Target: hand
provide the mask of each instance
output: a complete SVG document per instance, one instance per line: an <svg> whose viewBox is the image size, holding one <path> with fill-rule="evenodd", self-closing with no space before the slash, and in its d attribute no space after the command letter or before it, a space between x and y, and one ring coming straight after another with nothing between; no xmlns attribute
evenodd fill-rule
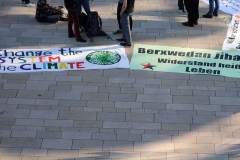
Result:
<svg viewBox="0 0 240 160"><path fill-rule="evenodd" d="M123 12L120 12L120 16L122 16Z"/></svg>

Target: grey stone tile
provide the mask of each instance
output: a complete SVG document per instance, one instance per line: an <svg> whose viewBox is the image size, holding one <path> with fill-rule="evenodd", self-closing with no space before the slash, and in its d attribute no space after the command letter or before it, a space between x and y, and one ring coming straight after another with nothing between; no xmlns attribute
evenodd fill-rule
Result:
<svg viewBox="0 0 240 160"><path fill-rule="evenodd" d="M52 91L45 91L33 90L35 91L31 90L32 91L28 90L28 91L21 90L19 91L18 92L16 97L19 98L25 98L40 99L51 99L53 96L54 92Z"/></svg>
<svg viewBox="0 0 240 160"><path fill-rule="evenodd" d="M32 138L3 138L0 145L2 149L3 148L5 147L8 148L39 148L41 147L42 139Z"/></svg>
<svg viewBox="0 0 240 160"><path fill-rule="evenodd" d="M108 94L106 93L82 93L81 100L86 100L101 101L107 101L108 99Z"/></svg>
<svg viewBox="0 0 240 160"><path fill-rule="evenodd" d="M138 94L137 97L137 102L153 102L168 103L172 103L172 96L168 95L150 95Z"/></svg>
<svg viewBox="0 0 240 160"><path fill-rule="evenodd" d="M173 103L184 104L209 104L209 97L205 96L173 96Z"/></svg>
<svg viewBox="0 0 240 160"><path fill-rule="evenodd" d="M179 124L183 123L187 124L185 123L192 123L192 116L188 115L168 115L156 114L155 117L155 122L166 123L175 123Z"/></svg>
<svg viewBox="0 0 240 160"><path fill-rule="evenodd" d="M92 112L84 111L85 112L79 111L60 111L58 118L58 119L69 120L96 120L97 114L96 112Z"/></svg>
<svg viewBox="0 0 240 160"><path fill-rule="evenodd" d="M49 149L47 148L51 149L49 148L56 149L71 149L72 147L72 140L60 139L43 139L41 148L45 148Z"/></svg>
<svg viewBox="0 0 240 160"><path fill-rule="evenodd" d="M110 94L109 97L109 101L122 102L135 102L136 100L136 94Z"/></svg>
<svg viewBox="0 0 240 160"><path fill-rule="evenodd" d="M36 137L36 138L51 139L57 138L60 139L62 134L61 132L50 132L42 131L38 131Z"/></svg>
<svg viewBox="0 0 240 160"><path fill-rule="evenodd" d="M122 122L126 120L126 118L125 113L110 113L98 112L97 116L97 120L104 121L118 122Z"/></svg>
<svg viewBox="0 0 240 160"><path fill-rule="evenodd" d="M72 149L86 149L86 150L88 149L98 151L98 150L102 150L103 142L102 140L73 140L73 144Z"/></svg>
<svg viewBox="0 0 240 160"><path fill-rule="evenodd" d="M43 110L31 110L31 112L29 118L44 119L57 119L58 115L58 111Z"/></svg>

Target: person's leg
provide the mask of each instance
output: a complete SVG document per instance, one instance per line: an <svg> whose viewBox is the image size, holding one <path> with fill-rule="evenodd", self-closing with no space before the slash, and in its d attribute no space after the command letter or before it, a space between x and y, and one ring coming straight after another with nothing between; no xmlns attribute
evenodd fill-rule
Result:
<svg viewBox="0 0 240 160"><path fill-rule="evenodd" d="M188 13L188 21L181 24L185 25L183 26L194 27L194 25L193 25L195 20L194 15L194 0L185 0L186 6Z"/></svg>
<svg viewBox="0 0 240 160"><path fill-rule="evenodd" d="M70 38L75 37L75 33L74 35L72 28L73 23L72 12L68 12L68 17L69 15L68 22L68 37Z"/></svg>
<svg viewBox="0 0 240 160"><path fill-rule="evenodd" d="M198 22L199 16L199 0L194 0L194 13L195 11L194 16L194 23Z"/></svg>
<svg viewBox="0 0 240 160"><path fill-rule="evenodd" d="M219 8L219 0L215 0L215 5L214 14L218 14Z"/></svg>
<svg viewBox="0 0 240 160"><path fill-rule="evenodd" d="M89 0L82 0L82 5L84 9L87 14L90 14L91 10L90 12L90 7Z"/></svg>
<svg viewBox="0 0 240 160"><path fill-rule="evenodd" d="M82 42L86 42L82 37L79 30L79 22L78 18L77 11L73 12L71 12L72 16L72 18L74 25L74 29L75 33L76 41Z"/></svg>
<svg viewBox="0 0 240 160"><path fill-rule="evenodd" d="M122 30L120 19L121 21L121 18L120 14L123 4L118 2L117 13L117 18L118 22L119 30Z"/></svg>
<svg viewBox="0 0 240 160"><path fill-rule="evenodd" d="M127 39L126 40L127 45L132 45L132 41L130 28L129 23L129 14L125 13L123 13L123 15L121 17L121 23L123 30L123 39Z"/></svg>
<svg viewBox="0 0 240 160"><path fill-rule="evenodd" d="M130 27L131 32L132 30L133 23L132 16L132 15L129 15Z"/></svg>
<svg viewBox="0 0 240 160"><path fill-rule="evenodd" d="M209 10L208 14L211 15L213 15L214 7L214 0L209 0Z"/></svg>
<svg viewBox="0 0 240 160"><path fill-rule="evenodd" d="M82 11L82 0L79 0L77 3L77 11L78 17L80 20L80 18Z"/></svg>
<svg viewBox="0 0 240 160"><path fill-rule="evenodd" d="M178 4L179 10L184 10L183 1L184 0L178 0Z"/></svg>

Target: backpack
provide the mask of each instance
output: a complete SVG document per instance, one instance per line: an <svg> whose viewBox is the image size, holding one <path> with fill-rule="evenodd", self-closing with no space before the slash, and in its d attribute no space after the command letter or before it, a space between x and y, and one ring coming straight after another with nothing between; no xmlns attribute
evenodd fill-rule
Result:
<svg viewBox="0 0 240 160"><path fill-rule="evenodd" d="M98 12L94 11L92 13L91 11L89 15L87 15L84 13L81 14L81 16L80 21L79 19L81 25L86 31L87 35L90 39L91 42L93 42L92 37L97 36L107 36L108 39L110 39L108 35L103 31L102 30L102 21L99 15L98 16Z"/></svg>

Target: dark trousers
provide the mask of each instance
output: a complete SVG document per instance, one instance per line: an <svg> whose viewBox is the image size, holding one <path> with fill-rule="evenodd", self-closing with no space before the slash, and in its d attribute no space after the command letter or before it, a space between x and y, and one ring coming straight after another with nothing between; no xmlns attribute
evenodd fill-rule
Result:
<svg viewBox="0 0 240 160"><path fill-rule="evenodd" d="M186 10L187 8L188 14L188 22L191 23L197 22L199 18L199 0L185 0Z"/></svg>
<svg viewBox="0 0 240 160"><path fill-rule="evenodd" d="M179 10L183 10L184 8L184 2L183 1L185 0L178 0L178 4Z"/></svg>
<svg viewBox="0 0 240 160"><path fill-rule="evenodd" d="M21 0L23 1L21 2L25 1L26 4L29 4L30 2L30 0Z"/></svg>
<svg viewBox="0 0 240 160"><path fill-rule="evenodd" d="M76 40L82 40L82 37L79 30L79 22L78 18L77 11L71 12L68 11L69 18L68 19L68 36L70 37L74 37L74 34L72 29L72 25L74 24L74 28Z"/></svg>
<svg viewBox="0 0 240 160"><path fill-rule="evenodd" d="M120 15L123 4L123 3L118 2L117 13L117 18L120 31L122 28L120 20L121 20L121 15ZM130 28L132 31L132 27L133 21L132 20L132 16L130 14L129 18L130 24Z"/></svg>

